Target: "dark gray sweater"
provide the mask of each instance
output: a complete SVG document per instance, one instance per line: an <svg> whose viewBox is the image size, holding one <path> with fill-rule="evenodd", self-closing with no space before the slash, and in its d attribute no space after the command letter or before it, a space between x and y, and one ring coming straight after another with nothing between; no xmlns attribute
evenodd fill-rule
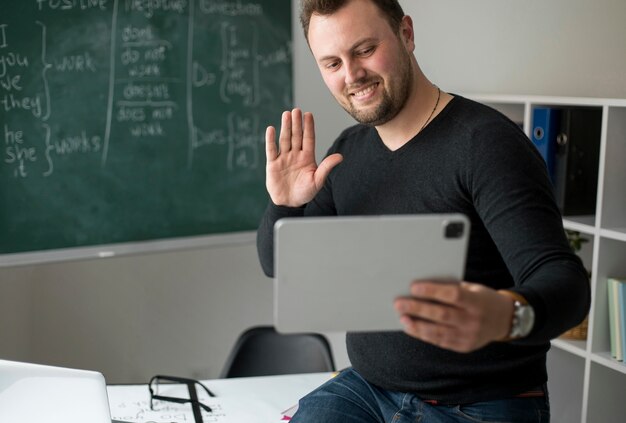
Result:
<svg viewBox="0 0 626 423"><path fill-rule="evenodd" d="M590 288L588 278L580 260L569 248L543 160L529 140L517 125L495 110L457 95L426 128L396 152L388 150L373 127L358 124L344 131L328 152L344 154L344 161L333 170L325 185L312 202L301 208L291 208L269 205L258 230L258 251L264 273L273 276L273 224L282 217L331 215L369 215L454 212L466 214L472 222L465 280L484 284L495 289L512 289L521 294L532 304L536 313L536 324L530 336L516 342L505 343L495 342L475 352L464 354L444 350L410 337L401 332L348 333L346 340L351 365L369 382L390 390L414 392L423 398L448 403L464 403L508 397L545 383L547 379L545 362L550 340L581 321L587 313L590 302Z"/></svg>

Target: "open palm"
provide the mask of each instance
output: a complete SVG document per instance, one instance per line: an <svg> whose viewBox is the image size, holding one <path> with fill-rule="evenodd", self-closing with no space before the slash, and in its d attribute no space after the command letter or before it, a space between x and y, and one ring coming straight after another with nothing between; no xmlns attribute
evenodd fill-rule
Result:
<svg viewBox="0 0 626 423"><path fill-rule="evenodd" d="M325 158L318 166L315 159L315 136L313 115L307 112L303 114L300 109L295 109L290 112L285 110L282 116L278 147L275 141L276 131L271 125L266 131L266 186L269 194L274 204L283 206L296 207L302 206L312 200L322 187L326 178L334 166L341 162L342 158L341 154L334 154Z"/></svg>

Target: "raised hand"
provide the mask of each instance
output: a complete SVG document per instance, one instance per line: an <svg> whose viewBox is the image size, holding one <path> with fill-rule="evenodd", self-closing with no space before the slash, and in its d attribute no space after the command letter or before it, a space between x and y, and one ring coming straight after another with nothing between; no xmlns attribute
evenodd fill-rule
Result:
<svg viewBox="0 0 626 423"><path fill-rule="evenodd" d="M275 127L269 126L266 131L266 186L269 194L274 204L283 206L296 207L302 206L312 200L322 187L331 169L342 161L342 157L339 153L328 156L318 166L315 159L315 136L313 115L307 112L303 114L301 110L296 108L291 111L283 111L278 147L275 140L276 132Z"/></svg>

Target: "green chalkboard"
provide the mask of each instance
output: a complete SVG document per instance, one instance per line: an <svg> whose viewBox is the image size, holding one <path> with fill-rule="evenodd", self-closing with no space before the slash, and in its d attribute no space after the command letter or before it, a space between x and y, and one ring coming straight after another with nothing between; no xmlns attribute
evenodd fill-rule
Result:
<svg viewBox="0 0 626 423"><path fill-rule="evenodd" d="M282 0L32 0L3 2L0 17L0 254L19 253L255 230L268 198L264 186L264 127L278 124L281 112L292 105L291 2Z"/></svg>

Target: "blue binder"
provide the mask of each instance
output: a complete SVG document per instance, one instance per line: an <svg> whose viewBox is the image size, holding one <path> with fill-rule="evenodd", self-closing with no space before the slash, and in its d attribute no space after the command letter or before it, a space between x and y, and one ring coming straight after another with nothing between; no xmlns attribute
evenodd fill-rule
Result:
<svg viewBox="0 0 626 423"><path fill-rule="evenodd" d="M546 107L537 107L533 109L531 140L546 162L547 169L551 180L554 186L556 179L555 167L557 146L557 138L560 128L561 109Z"/></svg>

